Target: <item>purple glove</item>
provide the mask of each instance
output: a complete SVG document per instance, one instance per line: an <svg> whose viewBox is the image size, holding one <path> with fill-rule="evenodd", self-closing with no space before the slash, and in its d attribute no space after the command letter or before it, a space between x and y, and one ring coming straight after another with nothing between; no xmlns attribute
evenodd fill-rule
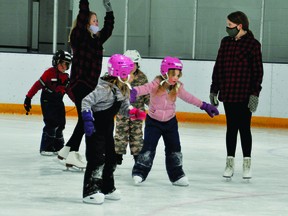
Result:
<svg viewBox="0 0 288 216"><path fill-rule="evenodd" d="M217 108L212 105L205 102L203 102L202 106L200 108L201 110L205 110L210 117L213 118L215 116L219 115L219 112Z"/></svg>
<svg viewBox="0 0 288 216"><path fill-rule="evenodd" d="M130 92L130 103L135 103L136 101L137 93L136 89L132 88L132 90Z"/></svg>
<svg viewBox="0 0 288 216"><path fill-rule="evenodd" d="M91 111L90 110L86 110L82 112L82 117L84 124L84 131L86 136L90 137L95 131L94 123L94 119Z"/></svg>

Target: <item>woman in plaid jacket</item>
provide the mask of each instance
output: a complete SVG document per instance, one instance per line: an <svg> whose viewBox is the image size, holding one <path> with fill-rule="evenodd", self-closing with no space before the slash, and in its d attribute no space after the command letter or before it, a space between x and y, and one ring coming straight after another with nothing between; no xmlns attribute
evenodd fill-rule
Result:
<svg viewBox="0 0 288 216"><path fill-rule="evenodd" d="M88 0L79 0L79 12L70 35L70 42L73 53L73 57L70 80L71 78L71 88L75 98L75 103L78 115L78 121L71 137L64 147L59 151L58 156L59 159L66 159L66 166L75 166L81 168L86 168L86 163L81 158L80 154L78 153L81 141L84 134L83 123L81 115L81 103L83 98L95 89L97 85L99 77L101 73L103 54L103 44L111 37L114 26L114 17L111 5L110 0L103 0L103 4L106 10L106 15L104 18L104 26L100 29L98 25L98 18L95 12L90 11Z"/></svg>
<svg viewBox="0 0 288 216"><path fill-rule="evenodd" d="M212 76L212 82L210 90L210 100L213 105L218 106L219 104L218 99L223 102L226 116L227 127L226 138L226 145L227 153L226 166L223 177L228 178L232 178L234 171L234 160L236 149L237 138L238 130L240 134L243 157L243 179L251 179L251 154L252 146L251 123L252 112L255 112L257 108L259 95L262 88L261 86L263 75L263 69L261 49L261 44L255 39L253 34L249 29L249 22L247 17L242 11L237 11L227 15L227 25L226 30L229 35L222 39Z"/></svg>

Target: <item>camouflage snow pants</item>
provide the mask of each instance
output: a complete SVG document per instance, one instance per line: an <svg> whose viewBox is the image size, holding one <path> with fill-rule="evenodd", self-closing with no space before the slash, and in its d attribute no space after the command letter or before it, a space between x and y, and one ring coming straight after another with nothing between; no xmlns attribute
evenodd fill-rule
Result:
<svg viewBox="0 0 288 216"><path fill-rule="evenodd" d="M115 139L115 150L117 154L126 154L127 145L129 144L130 150L130 154L133 155L138 155L142 148L143 144L143 132L142 128L143 124L143 121L137 120L132 121L128 118L118 114L117 116L116 114L116 123L114 141Z"/></svg>

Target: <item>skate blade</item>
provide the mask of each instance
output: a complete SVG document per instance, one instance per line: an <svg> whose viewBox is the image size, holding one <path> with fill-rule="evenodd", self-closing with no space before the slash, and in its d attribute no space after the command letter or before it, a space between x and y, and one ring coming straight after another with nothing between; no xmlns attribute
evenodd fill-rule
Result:
<svg viewBox="0 0 288 216"><path fill-rule="evenodd" d="M231 177L227 176L223 176L226 182L228 182L232 181L232 175Z"/></svg>
<svg viewBox="0 0 288 216"><path fill-rule="evenodd" d="M59 160L58 158L54 158L53 161L63 166L66 166L65 160Z"/></svg>
<svg viewBox="0 0 288 216"><path fill-rule="evenodd" d="M243 177L243 181L246 183L250 183L251 177Z"/></svg>
<svg viewBox="0 0 288 216"><path fill-rule="evenodd" d="M66 169L62 171L67 171L76 172L74 171L79 172L84 172L84 171L86 167L85 168L83 167L79 167L69 164L64 165L66 166Z"/></svg>
<svg viewBox="0 0 288 216"><path fill-rule="evenodd" d="M60 160L65 160L65 158L60 156L61 155L57 155L57 158Z"/></svg>

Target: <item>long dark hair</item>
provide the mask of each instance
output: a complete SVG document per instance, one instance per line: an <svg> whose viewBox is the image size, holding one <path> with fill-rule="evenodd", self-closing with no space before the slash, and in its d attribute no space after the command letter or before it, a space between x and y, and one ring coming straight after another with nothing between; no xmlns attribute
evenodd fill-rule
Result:
<svg viewBox="0 0 288 216"><path fill-rule="evenodd" d="M245 13L244 13L241 11L238 11L230 13L227 17L227 19L234 23L238 25L241 24L242 24L242 29L246 31L247 31L247 33L254 37L253 33L252 32L249 28L249 22L248 18Z"/></svg>

